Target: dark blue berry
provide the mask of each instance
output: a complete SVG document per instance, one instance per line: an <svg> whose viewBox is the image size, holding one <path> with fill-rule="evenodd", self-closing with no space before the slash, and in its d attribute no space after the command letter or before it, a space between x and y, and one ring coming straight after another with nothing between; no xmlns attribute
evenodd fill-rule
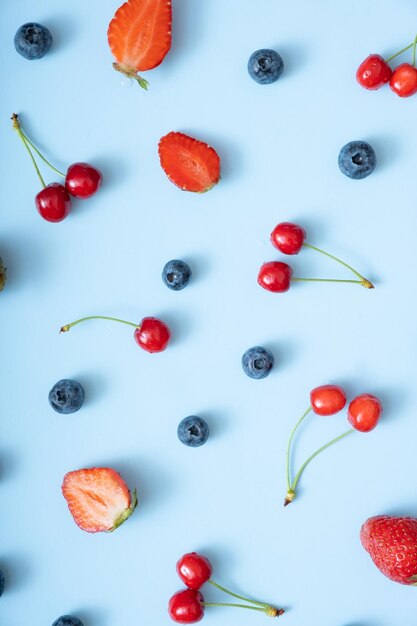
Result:
<svg viewBox="0 0 417 626"><path fill-rule="evenodd" d="M345 145L340 151L338 161L339 167L342 173L351 178L356 179L363 179L372 173L376 165L376 157L374 149L366 141L352 141Z"/></svg>
<svg viewBox="0 0 417 626"><path fill-rule="evenodd" d="M166 263L162 272L162 279L166 286L171 289L177 291L186 287L191 277L191 270L188 264L180 260L175 259Z"/></svg>
<svg viewBox="0 0 417 626"><path fill-rule="evenodd" d="M31 60L36 60L42 58L48 51L52 44L52 36L49 30L45 27L38 23L31 22L23 25L18 29L14 38L14 44L17 52L26 59Z"/></svg>
<svg viewBox="0 0 417 626"><path fill-rule="evenodd" d="M276 51L268 49L261 49L254 52L250 57L248 63L248 71L251 78L260 84L269 84L277 81L280 77L284 69L283 59Z"/></svg>
<svg viewBox="0 0 417 626"><path fill-rule="evenodd" d="M83 622L79 619L76 617L68 615L65 615L60 617L56 620L55 621L52 626L84 626Z"/></svg>
<svg viewBox="0 0 417 626"><path fill-rule="evenodd" d="M197 416L190 416L183 419L178 426L177 432L179 440L185 445L192 447L197 447L203 445L207 440L209 436L209 428L207 422L203 419Z"/></svg>
<svg viewBox="0 0 417 626"><path fill-rule="evenodd" d="M0 572L0 597L2 596L5 588L5 578L4 574L1 569Z"/></svg>
<svg viewBox="0 0 417 626"><path fill-rule="evenodd" d="M274 363L274 357L270 351L260 346L249 348L242 356L242 367L244 372L250 377L256 379L261 379L266 377L270 372Z"/></svg>
<svg viewBox="0 0 417 626"><path fill-rule="evenodd" d="M63 414L67 414L75 412L79 410L83 404L85 395L83 387L77 381L69 379L64 379L57 382L53 387L49 393L49 403L56 412Z"/></svg>

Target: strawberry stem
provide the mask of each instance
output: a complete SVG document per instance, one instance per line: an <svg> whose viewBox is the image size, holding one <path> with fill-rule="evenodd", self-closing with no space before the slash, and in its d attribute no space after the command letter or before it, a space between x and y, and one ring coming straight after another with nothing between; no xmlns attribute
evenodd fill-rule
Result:
<svg viewBox="0 0 417 626"><path fill-rule="evenodd" d="M296 488L298 484L300 478L303 472L309 463L317 456L326 449L344 438L355 431L352 428L322 446L307 458L307 459L302 465L296 475L287 493L286 497L284 501L284 506L286 506L293 501L296 495Z"/></svg>
<svg viewBox="0 0 417 626"><path fill-rule="evenodd" d="M210 580L206 581L215 587L229 595L244 601L254 604L258 605L265 608L269 606L268 604L250 599L246 597L234 593L222 586L210 579Z"/></svg>
<svg viewBox="0 0 417 626"><path fill-rule="evenodd" d="M303 243L303 246L320 253L332 259L338 263L342 265L348 269L360 279L362 284L368 288L373 288L373 285L363 276L356 270L351 266L337 257L317 247L307 243ZM365 284L362 283L367 283Z"/></svg>
<svg viewBox="0 0 417 626"><path fill-rule="evenodd" d="M45 182L42 176L38 167L35 159L31 151L24 135L21 129L17 114L13 113L11 118L12 120L13 129L16 131L23 144L28 152L37 174L43 188L47 187L46 186Z"/></svg>
<svg viewBox="0 0 417 626"><path fill-rule="evenodd" d="M398 52L391 56L387 59L385 60L387 64L388 63L395 58L408 50L413 47L414 43L415 42L413 42Z"/></svg>
<svg viewBox="0 0 417 626"><path fill-rule="evenodd" d="M113 321L121 323L132 326L139 329L140 325L127 321L117 318L105 316L87 316L65 325L60 328L60 332L67 332L74 326L87 320L96 319L100 319Z"/></svg>
<svg viewBox="0 0 417 626"><path fill-rule="evenodd" d="M312 409L310 405L308 408L297 422L292 431L289 439L288 444L286 456L286 464L287 486L288 491L291 489L290 472L290 452L292 441L294 437L296 431L306 417Z"/></svg>
<svg viewBox="0 0 417 626"><path fill-rule="evenodd" d="M280 616L284 613L284 609L278 609L274 607L270 606L266 606L265 608L249 606L249 605L233 603L215 603L201 602L202 606L209 607L233 607L247 609L262 612L271 617L276 617Z"/></svg>
<svg viewBox="0 0 417 626"><path fill-rule="evenodd" d="M66 177L64 173L63 173L55 167L50 163L27 136L22 130L22 132L23 137L26 141L42 160L54 171L59 175L64 178Z"/></svg>
<svg viewBox="0 0 417 626"><path fill-rule="evenodd" d="M116 71L120 72L129 78L135 79L142 89L148 90L149 82L137 74L136 70L130 70L121 66L119 63L114 62L113 67Z"/></svg>

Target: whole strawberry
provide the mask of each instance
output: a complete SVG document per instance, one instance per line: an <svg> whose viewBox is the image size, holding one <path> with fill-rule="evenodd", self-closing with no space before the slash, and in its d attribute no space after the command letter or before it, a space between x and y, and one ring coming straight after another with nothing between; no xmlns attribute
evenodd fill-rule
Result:
<svg viewBox="0 0 417 626"><path fill-rule="evenodd" d="M378 569L386 576L396 582L407 585L417 585L417 518L382 515L368 518L361 528L360 536L363 547L367 550Z"/></svg>

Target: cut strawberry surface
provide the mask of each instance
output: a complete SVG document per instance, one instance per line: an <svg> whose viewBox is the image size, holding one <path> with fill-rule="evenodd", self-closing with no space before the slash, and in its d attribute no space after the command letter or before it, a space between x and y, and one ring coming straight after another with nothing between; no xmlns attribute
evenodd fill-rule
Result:
<svg viewBox="0 0 417 626"><path fill-rule="evenodd" d="M182 133L176 132L170 132L159 141L159 155L162 168L170 180L182 190L201 193L207 191L217 184L220 179L220 158L214 149L205 143Z"/></svg>
<svg viewBox="0 0 417 626"><path fill-rule="evenodd" d="M62 486L62 491L75 522L83 530L90 533L103 532L111 532L117 528L130 517L137 505L137 495L136 490L131 494L126 484L120 475L114 470L110 468L91 468L73 471L66 474Z"/></svg>
<svg viewBox="0 0 417 626"><path fill-rule="evenodd" d="M146 71L154 68L160 64L170 49L171 45L172 10L171 0L127 0L116 12L109 25L107 34L109 46L116 61L113 65L115 69L138 81L143 88L147 89L148 82L136 74L140 71Z"/></svg>

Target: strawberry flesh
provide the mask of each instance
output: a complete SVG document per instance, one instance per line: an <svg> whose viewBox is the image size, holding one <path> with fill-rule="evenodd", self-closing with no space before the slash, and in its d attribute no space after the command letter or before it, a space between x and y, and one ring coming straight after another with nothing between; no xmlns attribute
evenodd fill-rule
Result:
<svg viewBox="0 0 417 626"><path fill-rule="evenodd" d="M201 193L207 191L217 184L220 178L220 159L215 150L207 144L182 133L176 132L170 132L159 141L159 155L162 168L170 180L182 190Z"/></svg>
<svg viewBox="0 0 417 626"><path fill-rule="evenodd" d="M75 522L83 530L90 533L103 532L111 532L123 523L133 512L137 503L136 490L132 495L125 482L117 472L110 468L91 468L72 471L65 475L62 486L62 491Z"/></svg>
<svg viewBox="0 0 417 626"><path fill-rule="evenodd" d="M378 569L391 580L406 585L415 585L417 581L417 519L410 517L385 516L374 516L365 522L361 529L360 537L363 547L367 550Z"/></svg>

